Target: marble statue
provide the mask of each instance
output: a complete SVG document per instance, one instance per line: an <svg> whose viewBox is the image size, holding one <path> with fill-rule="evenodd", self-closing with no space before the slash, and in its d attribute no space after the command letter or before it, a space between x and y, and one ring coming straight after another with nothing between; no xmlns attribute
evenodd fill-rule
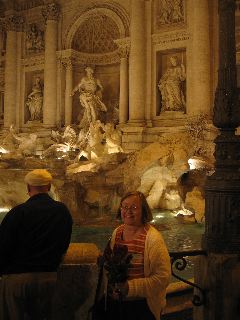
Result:
<svg viewBox="0 0 240 320"><path fill-rule="evenodd" d="M183 64L179 65L177 56L170 56L170 62L171 64L161 78L159 82L158 87L161 93L162 101L162 106L161 111L185 111L186 104L184 95L182 85L186 78L185 68Z"/></svg>
<svg viewBox="0 0 240 320"><path fill-rule="evenodd" d="M99 79L96 79L93 75L94 72L92 68L88 67L84 70L86 71L86 76L82 78L78 85L72 90L71 97L79 90L79 97L81 106L84 108L84 114L79 126L81 128L89 127L89 125L97 120L101 120L101 113L107 111L105 104L101 101L103 88Z"/></svg>
<svg viewBox="0 0 240 320"><path fill-rule="evenodd" d="M40 121L42 118L43 97L43 90L42 86L41 79L40 77L36 77L35 82L32 88L32 92L28 95L26 103L27 108L28 107L30 114L30 121Z"/></svg>
<svg viewBox="0 0 240 320"><path fill-rule="evenodd" d="M17 158L25 156L31 156L36 154L37 142L37 134L33 133L27 134L17 134L14 125L10 125L9 132L3 137L2 142L0 146L0 152L3 154L7 154L5 155L9 158Z"/></svg>
<svg viewBox="0 0 240 320"><path fill-rule="evenodd" d="M2 138L1 147L1 153L10 153L15 151L17 147L17 142L15 136L16 138L16 130L14 125L12 124L11 124L8 132L5 133Z"/></svg>
<svg viewBox="0 0 240 320"><path fill-rule="evenodd" d="M43 32L39 29L37 28L36 24L32 24L31 23L30 28L26 35L26 49L29 51L35 52L39 52L43 50L44 48L44 39Z"/></svg>
<svg viewBox="0 0 240 320"><path fill-rule="evenodd" d="M105 142L106 140L105 149L105 153L109 154L114 153L123 152L123 150L121 146L121 134L120 130L114 128L114 124L112 123L108 123L104 125L105 137Z"/></svg>
<svg viewBox="0 0 240 320"><path fill-rule="evenodd" d="M17 154L19 154L25 156L29 156L34 155L36 154L37 140L37 134L32 133L24 137L22 137L16 136L16 140L18 140L19 144L17 151L16 149Z"/></svg>
<svg viewBox="0 0 240 320"><path fill-rule="evenodd" d="M90 159L93 159L98 157L102 155L104 151L103 141L104 135L102 128L102 124L100 120L98 120L90 124L89 130L88 143L87 149L89 156L90 154Z"/></svg>
<svg viewBox="0 0 240 320"><path fill-rule="evenodd" d="M71 148L74 148L76 144L77 136L77 135L74 129L69 125L65 128L62 138L64 143L69 146L69 150Z"/></svg>
<svg viewBox="0 0 240 320"><path fill-rule="evenodd" d="M108 123L104 125L100 120L98 120L90 124L88 132L86 132L82 129L80 130L78 138L78 148L81 150L78 156L78 160L82 155L89 160L95 159L102 156L102 155L123 152L121 145L121 134L120 130L114 128L114 123Z"/></svg>
<svg viewBox="0 0 240 320"><path fill-rule="evenodd" d="M51 134L51 138L55 142L45 150L43 152L43 158L52 158L56 157L59 158L64 156L65 158L68 156L67 153L69 151L73 148L73 149L77 147L77 143L78 137L74 129L69 125L65 128L63 134L58 131L52 130ZM61 153L64 155L60 156L60 154Z"/></svg>

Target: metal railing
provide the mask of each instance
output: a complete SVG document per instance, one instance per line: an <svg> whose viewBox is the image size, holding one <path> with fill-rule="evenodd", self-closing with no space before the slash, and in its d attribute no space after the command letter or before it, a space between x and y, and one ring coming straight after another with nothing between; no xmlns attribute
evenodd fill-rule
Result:
<svg viewBox="0 0 240 320"><path fill-rule="evenodd" d="M188 257L192 257L202 255L207 255L207 252L203 250L194 250L192 251L171 252L170 251L171 263L171 267L172 275L177 279L197 289L199 289L198 290L200 294L199 295L195 293L194 293L193 297L192 302L194 306L199 306L204 305L204 304L206 300L206 291L194 283L181 277L173 271L175 269L179 271L183 271L186 267L188 263L186 258Z"/></svg>

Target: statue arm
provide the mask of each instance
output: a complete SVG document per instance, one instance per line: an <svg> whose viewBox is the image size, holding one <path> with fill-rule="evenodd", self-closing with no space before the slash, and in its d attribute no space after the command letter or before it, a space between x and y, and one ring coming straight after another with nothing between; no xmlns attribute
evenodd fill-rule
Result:
<svg viewBox="0 0 240 320"><path fill-rule="evenodd" d="M28 98L31 98L34 94L33 90L28 96Z"/></svg>
<svg viewBox="0 0 240 320"><path fill-rule="evenodd" d="M103 87L100 81L100 80L97 79L96 82L97 83L97 87L98 87L100 91L103 91Z"/></svg>
<svg viewBox="0 0 240 320"><path fill-rule="evenodd" d="M184 81L186 78L186 74L185 67L182 63L181 65L180 78L180 80Z"/></svg>
<svg viewBox="0 0 240 320"><path fill-rule="evenodd" d="M71 96L73 96L80 88L80 84L79 84L75 86L70 95Z"/></svg>

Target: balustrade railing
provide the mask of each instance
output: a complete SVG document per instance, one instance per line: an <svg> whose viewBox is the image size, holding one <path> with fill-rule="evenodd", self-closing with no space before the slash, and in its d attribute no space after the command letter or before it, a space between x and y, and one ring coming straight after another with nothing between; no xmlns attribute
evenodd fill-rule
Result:
<svg viewBox="0 0 240 320"><path fill-rule="evenodd" d="M191 251L171 252L169 252L171 259L171 267L172 275L177 279L197 289L199 293L200 294L194 293L193 297L192 302L194 306L200 306L204 304L206 300L206 291L194 283L189 280L187 280L175 273L175 270L179 271L183 271L186 267L188 263L187 260L188 257L193 257L201 255L207 255L207 252L203 250L195 250Z"/></svg>

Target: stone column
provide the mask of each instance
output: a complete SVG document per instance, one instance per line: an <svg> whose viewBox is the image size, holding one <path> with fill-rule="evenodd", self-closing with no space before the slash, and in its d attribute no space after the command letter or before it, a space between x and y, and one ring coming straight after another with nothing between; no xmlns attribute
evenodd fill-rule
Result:
<svg viewBox="0 0 240 320"><path fill-rule="evenodd" d="M145 96L146 86L145 69L146 65L145 50L145 0L131 0L131 11L130 32L131 44L129 62L129 123L137 125L144 125L145 115Z"/></svg>
<svg viewBox="0 0 240 320"><path fill-rule="evenodd" d="M211 96L210 68L210 49L209 26L209 15L208 0L194 1L196 0L190 0L191 11L191 17L190 21L192 33L192 49L191 56L192 60L189 64L191 64L192 68L192 91L193 102L191 105L191 109L186 111L189 114L198 114L201 112L205 113L209 113L210 108Z"/></svg>
<svg viewBox="0 0 240 320"><path fill-rule="evenodd" d="M0 56L2 56L3 52L3 39L4 41L3 36L3 25L0 21Z"/></svg>
<svg viewBox="0 0 240 320"><path fill-rule="evenodd" d="M4 127L7 128L12 124L16 125L16 107L17 85L17 56L18 58L17 51L17 31L24 21L22 17L15 15L11 15L6 18L7 35L6 44L6 49L5 72L5 80L4 103Z"/></svg>
<svg viewBox="0 0 240 320"><path fill-rule="evenodd" d="M62 85L62 75L63 67L61 59L58 56L57 63L57 106L56 119L56 123L58 127L62 125L63 112L62 107L63 94ZM65 80L65 77L64 78Z"/></svg>
<svg viewBox="0 0 240 320"><path fill-rule="evenodd" d="M128 72L128 60L130 43L130 39L129 38L125 38L123 39L119 39L114 42L118 45L120 58L120 86L119 107L119 124L123 124L127 122L128 120L129 115L128 104L129 100L128 91L128 83L129 79Z"/></svg>
<svg viewBox="0 0 240 320"><path fill-rule="evenodd" d="M23 91L22 86L21 87L23 70L21 60L23 48L22 49L23 39L23 28L20 30L18 30L17 35L17 63L16 76L17 80L16 93L16 108L15 106L16 112L16 120L15 125L16 123L16 128L19 129L23 123L23 117L24 111L23 113L24 108L24 104L22 104L22 99L21 99Z"/></svg>
<svg viewBox="0 0 240 320"><path fill-rule="evenodd" d="M73 83L73 68L72 63L69 59L68 61L64 62L64 64L66 68L66 78L65 97L65 126L70 125L72 122L72 96L69 95L71 94L73 87L72 89Z"/></svg>
<svg viewBox="0 0 240 320"><path fill-rule="evenodd" d="M58 19L60 10L58 5L54 3L47 4L47 6L43 8L42 13L46 20L45 41L45 54L44 77L44 91L43 114L43 123L45 127L54 127L56 124L57 97L57 58L56 54L57 46L57 37Z"/></svg>
<svg viewBox="0 0 240 320"><path fill-rule="evenodd" d="M152 120L151 122L152 114L152 62L152 0L149 0L145 2L146 7L145 11L146 11L146 56L146 95L145 116L147 127L152 127Z"/></svg>
<svg viewBox="0 0 240 320"><path fill-rule="evenodd" d="M218 84L215 95L213 123L219 130L219 134L215 140L215 172L207 178L205 189L206 200L205 213L205 232L203 238L203 246L208 255L200 260L198 273L202 276L196 279L199 286L206 290L206 300L204 306L195 310L196 315L195 320L215 320L219 319L224 320L238 320L240 309L239 299L240 295L240 199L240 174L239 170L240 166L240 159L239 155L240 145L240 136L235 134L236 129L240 124L240 107L239 88L237 88L236 65L235 24L235 0L218 0L219 11L219 59Z"/></svg>

